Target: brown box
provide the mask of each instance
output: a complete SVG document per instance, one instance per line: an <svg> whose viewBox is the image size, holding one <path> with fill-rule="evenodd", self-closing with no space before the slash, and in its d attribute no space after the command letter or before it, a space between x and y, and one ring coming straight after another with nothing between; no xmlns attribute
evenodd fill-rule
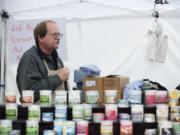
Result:
<svg viewBox="0 0 180 135"><path fill-rule="evenodd" d="M103 103L104 101L104 94L102 90L101 91L99 90L98 89L99 95L98 103ZM89 91L93 91L91 90L86 90L84 91L85 103L86 101L86 92Z"/></svg>
<svg viewBox="0 0 180 135"><path fill-rule="evenodd" d="M94 76L92 77L84 77L83 80L83 89L86 90L103 90L103 78L105 77L99 76Z"/></svg>
<svg viewBox="0 0 180 135"><path fill-rule="evenodd" d="M118 75L112 75L110 76L104 77L103 81L104 87L103 85L104 89L105 90L109 90L107 89L116 90L123 90L125 86L125 85L129 83L129 77L122 76Z"/></svg>
<svg viewBox="0 0 180 135"><path fill-rule="evenodd" d="M122 99L123 95L123 93L125 85L127 85L129 82L129 77L117 75L113 75L105 77L104 77L103 81L104 87L103 85L105 91L106 90L118 90L117 101L120 99Z"/></svg>
<svg viewBox="0 0 180 135"><path fill-rule="evenodd" d="M120 79L120 89L123 90L124 90L125 86L128 84L130 79L128 78L130 77L125 76L121 76Z"/></svg>

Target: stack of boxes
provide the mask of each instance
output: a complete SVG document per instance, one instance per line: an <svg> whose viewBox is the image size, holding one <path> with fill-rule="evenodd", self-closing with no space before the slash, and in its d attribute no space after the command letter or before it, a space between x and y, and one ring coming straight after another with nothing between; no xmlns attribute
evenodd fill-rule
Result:
<svg viewBox="0 0 180 135"><path fill-rule="evenodd" d="M105 95L104 91L107 90L117 90L117 97L116 99L118 103L118 100L122 98L122 96L125 85L129 83L129 77L122 76L116 75L109 75L111 76L101 77L103 76L88 77L84 77L83 80L83 88L86 96L86 92L92 90L98 90L99 92L99 104L101 104L101 105L105 103Z"/></svg>

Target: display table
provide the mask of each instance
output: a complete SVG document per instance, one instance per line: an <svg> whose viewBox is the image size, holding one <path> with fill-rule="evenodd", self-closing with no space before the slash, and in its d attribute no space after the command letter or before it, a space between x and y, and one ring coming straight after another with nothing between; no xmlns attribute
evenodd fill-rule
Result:
<svg viewBox="0 0 180 135"><path fill-rule="evenodd" d="M17 120L13 120L13 129L17 129L21 130L21 134L24 135L25 135L26 125L26 121L28 117L28 107L23 107L25 106L18 105L18 111ZM158 125L155 121L155 123L146 123L142 122L140 123L133 123L133 135L144 135L144 130L147 129L157 129ZM46 129L52 130L54 126L53 122L51 120L50 122L44 121L41 119L39 123L39 135L41 135L43 134L43 130L48 130ZM89 123L89 135L100 135L100 123L95 123L91 120ZM120 135L120 124L118 121L113 123L113 135ZM41 116L43 112L53 112L54 115L55 109L54 107L41 107ZM0 120L5 119L5 107L4 105L0 105ZM147 108L145 106L144 111L144 113L152 113L156 114L156 109L155 107ZM118 113L127 113L131 114L131 108L118 108ZM101 112L105 113L105 108L103 107L99 107L95 108L92 108L92 112L94 113ZM72 120L72 108L68 107L67 114L67 120Z"/></svg>

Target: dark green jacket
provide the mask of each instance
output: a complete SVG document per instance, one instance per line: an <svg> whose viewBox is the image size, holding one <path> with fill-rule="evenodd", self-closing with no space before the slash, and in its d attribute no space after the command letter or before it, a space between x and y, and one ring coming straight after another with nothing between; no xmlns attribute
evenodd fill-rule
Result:
<svg viewBox="0 0 180 135"><path fill-rule="evenodd" d="M18 66L16 80L19 91L22 96L22 90L34 90L34 99L36 102L39 98L39 90L47 89L48 90L55 90L57 86L59 86L62 82L59 76L57 75L52 76L48 76L48 72L46 67L43 61L44 58L50 70L56 70L63 67L63 63L61 59L58 56L56 51L53 52L52 55L48 55L42 52L39 47L35 46L33 46L23 54L23 55Z"/></svg>

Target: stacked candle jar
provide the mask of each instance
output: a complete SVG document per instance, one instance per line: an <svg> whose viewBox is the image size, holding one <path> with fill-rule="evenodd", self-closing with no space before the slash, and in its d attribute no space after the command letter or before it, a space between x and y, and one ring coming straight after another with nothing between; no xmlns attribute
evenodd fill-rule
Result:
<svg viewBox="0 0 180 135"><path fill-rule="evenodd" d="M104 92L105 98L105 100L104 100L106 104L116 104L117 102L117 92L119 91L115 90L105 90Z"/></svg>
<svg viewBox="0 0 180 135"><path fill-rule="evenodd" d="M10 104L8 103L15 104L16 104L17 100L17 95L16 97L17 93L17 92L13 90L8 90L10 91L6 91L5 94L5 104Z"/></svg>
<svg viewBox="0 0 180 135"><path fill-rule="evenodd" d="M144 101L146 106L155 106L157 104L167 104L168 91L164 90L145 90L145 98L144 96L145 101Z"/></svg>
<svg viewBox="0 0 180 135"><path fill-rule="evenodd" d="M6 112L5 110L6 114L6 119L17 119L17 104L6 104Z"/></svg>
<svg viewBox="0 0 180 135"><path fill-rule="evenodd" d="M5 118L8 119L16 119L17 117L17 112L18 114L17 110L18 112L16 101L17 103L16 91L6 91L5 94L5 105L6 103L5 109L6 107L5 114Z"/></svg>
<svg viewBox="0 0 180 135"><path fill-rule="evenodd" d="M27 121L26 122L26 135L38 135L39 133L39 121L37 120L29 120Z"/></svg>
<svg viewBox="0 0 180 135"><path fill-rule="evenodd" d="M9 135L12 129L12 120L0 120L0 135Z"/></svg>
<svg viewBox="0 0 180 135"><path fill-rule="evenodd" d="M180 134L180 110L179 101L180 93L179 91L175 89L176 90L173 90L169 91L169 99L170 115L170 119L172 122L172 124L173 134L177 135Z"/></svg>
<svg viewBox="0 0 180 135"><path fill-rule="evenodd" d="M55 108L55 119L58 120L67 120L67 105L56 105Z"/></svg>
<svg viewBox="0 0 180 135"><path fill-rule="evenodd" d="M91 105L87 104L76 104L78 105L73 105L72 110L72 119L76 121L79 120L92 120L92 109Z"/></svg>
<svg viewBox="0 0 180 135"><path fill-rule="evenodd" d="M170 90L169 93L169 102L168 103L170 107L173 106L178 106L179 105L179 101L180 93L179 91L175 89L176 90Z"/></svg>
<svg viewBox="0 0 180 135"><path fill-rule="evenodd" d="M23 90L22 93L22 105L32 105L34 102L34 91L32 90Z"/></svg>
<svg viewBox="0 0 180 135"><path fill-rule="evenodd" d="M142 91L140 90L129 90L128 92L128 96L127 100L132 104L141 104L142 102Z"/></svg>
<svg viewBox="0 0 180 135"><path fill-rule="evenodd" d="M17 118L18 111L18 107L16 103L17 103L17 92L13 90L8 90L6 91L5 92L5 119L7 120L0 120L0 135L2 134L3 135L9 135L12 129L12 120L16 120Z"/></svg>
<svg viewBox="0 0 180 135"><path fill-rule="evenodd" d="M129 90L127 98L122 100L121 98L117 104L118 95L117 97L118 91L114 88L107 90L103 88L103 99L104 103L100 104L100 97L102 91L94 89L95 90L86 90L86 104L82 104L81 99L81 91L56 91L52 94L51 90L44 90L40 92L40 105L33 105L34 96L32 91L25 90L22 95L23 101L23 107L28 108L28 115L26 123L26 131L28 135L32 133L37 134L43 131L44 135L56 134L73 134L84 135L88 134L91 135L91 133L97 134L95 130L99 128L99 133L105 135L114 134L113 131L118 131L112 126L118 127L119 132L123 135L131 135L139 129L144 129L143 131L145 135L154 134L158 132L163 135L169 132L172 134L180 134L180 118L179 97L180 95L178 90L169 91L169 100L168 97L168 91L160 90L156 90L148 89L144 90L144 97L145 104L142 104L142 90ZM19 109L21 112L21 108L16 105L17 104L7 103L5 110L5 118L12 120L16 119L22 116L18 115L17 116ZM1 125L0 132L4 132L5 128L8 127L6 132L8 132L12 125L9 121L0 121ZM42 129L39 125L43 124L47 126L46 123L51 125L52 129ZM10 93L8 94L14 97L14 93ZM53 102L53 94L55 97ZM159 126L157 129L157 124L157 122ZM54 128L52 124L52 123L54 123ZM133 128L133 126L138 128Z"/></svg>
<svg viewBox="0 0 180 135"><path fill-rule="evenodd" d="M101 122L101 126L100 131L101 135L112 135L113 133L113 121L109 120L106 120Z"/></svg>
<svg viewBox="0 0 180 135"><path fill-rule="evenodd" d="M40 105L43 106L50 106L52 103L52 97L51 93L52 95L52 90L40 90Z"/></svg>
<svg viewBox="0 0 180 135"><path fill-rule="evenodd" d="M67 91L62 90L60 91L61 90L56 90L55 93L54 99L55 105L67 105Z"/></svg>
<svg viewBox="0 0 180 135"><path fill-rule="evenodd" d="M90 91L85 91L85 101L87 104L91 104L93 108L94 107L98 107L99 95L99 91L97 90L88 90Z"/></svg>
<svg viewBox="0 0 180 135"><path fill-rule="evenodd" d="M68 91L68 102L70 107L72 107L74 105L81 104L81 91L79 90L75 90L73 91Z"/></svg>
<svg viewBox="0 0 180 135"><path fill-rule="evenodd" d="M118 118L118 111L117 104L105 104L105 119L107 120L111 120L116 121Z"/></svg>
<svg viewBox="0 0 180 135"><path fill-rule="evenodd" d="M144 105L139 104L135 104L131 106L131 113L132 121L135 122L143 122L144 116Z"/></svg>
<svg viewBox="0 0 180 135"><path fill-rule="evenodd" d="M89 135L89 130L88 126L89 122L85 120L79 120L81 121L77 121L76 124L77 126L76 135Z"/></svg>

